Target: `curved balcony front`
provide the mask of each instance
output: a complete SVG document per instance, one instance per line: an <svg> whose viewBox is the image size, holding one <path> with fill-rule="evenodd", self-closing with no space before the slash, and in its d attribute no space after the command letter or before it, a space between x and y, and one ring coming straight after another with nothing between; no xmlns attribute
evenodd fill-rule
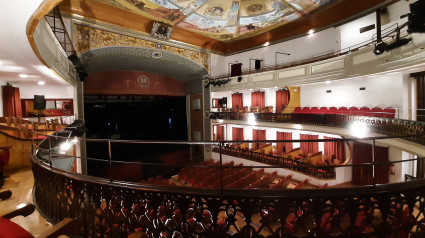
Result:
<svg viewBox="0 0 425 238"><path fill-rule="evenodd" d="M147 237L359 237L422 237L425 233L423 225L425 180L421 178L414 178L414 174L407 174L405 182L386 184L375 184L364 186L316 186L305 180L295 180L287 174L281 175L287 164L244 165L224 161L224 145L232 142L170 142L95 140L82 140L69 133L64 137L50 136L43 142L35 155L31 158L35 180L34 199L39 211L53 223L72 216L81 222L81 234L85 237L126 237L135 231ZM191 156L182 163L146 163L147 154L140 153L140 161L122 161L120 155L114 151L116 144L152 148L157 144L166 148L175 145L188 146L192 152L203 151L204 155L199 157ZM410 131L404 129L409 126L398 121L370 127L385 129L398 135L363 138L372 141L397 138L408 138L417 143L423 143L423 134L415 133L423 130L423 125L418 122L410 122L416 130ZM107 159L79 158L73 148L80 143L102 143L106 151ZM402 160L380 163L374 162L370 163L317 166L307 166L314 169L353 168L371 168L415 161L419 165L423 163L420 157L408 161ZM75 164L93 161L108 172L105 176L72 172ZM128 178L137 166L144 167L144 172L160 171L171 176L156 176L137 181ZM349 123L352 117L340 116L337 124ZM218 152L218 159L211 159L210 148ZM66 160L78 162L65 168ZM331 126L331 120L323 120L324 124ZM259 184L267 179L268 185ZM316 121L311 118L303 123ZM287 186L279 187L285 181ZM368 120L372 118L358 118Z"/></svg>

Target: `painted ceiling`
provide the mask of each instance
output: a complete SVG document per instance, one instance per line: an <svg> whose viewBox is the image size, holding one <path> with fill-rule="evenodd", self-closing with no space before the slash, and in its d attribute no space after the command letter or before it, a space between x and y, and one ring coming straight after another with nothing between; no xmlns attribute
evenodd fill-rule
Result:
<svg viewBox="0 0 425 238"><path fill-rule="evenodd" d="M228 0L97 0L97 1L154 19L154 20L164 22L178 28L182 28L208 37L216 40L229 42L230 41L246 38L265 32L288 23L308 14L314 10L326 4L335 2L338 0L240 0L236 1Z"/></svg>

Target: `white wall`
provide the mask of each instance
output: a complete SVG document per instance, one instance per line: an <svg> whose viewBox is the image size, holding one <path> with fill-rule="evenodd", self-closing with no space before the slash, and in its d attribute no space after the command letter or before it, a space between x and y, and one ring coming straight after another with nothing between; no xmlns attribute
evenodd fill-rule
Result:
<svg viewBox="0 0 425 238"><path fill-rule="evenodd" d="M340 33L339 28L331 28L314 34L272 45L249 51L225 57L221 57L211 54L211 65L213 70L210 74L214 75L229 74L229 63L234 63L237 61L242 64L242 70L249 70L250 59L259 59L263 60L262 65L275 65L276 56L275 52L289 53L289 56L280 54L277 55L277 63L282 63L294 61L338 50L340 49L340 42L339 44ZM251 60L251 69L254 69L255 60Z"/></svg>
<svg viewBox="0 0 425 238"><path fill-rule="evenodd" d="M44 95L46 99L56 99L61 98L59 99L65 98L69 99L70 98L74 98L73 86L59 86L37 85L15 84L13 84L14 87L18 87L20 91L20 95L21 99L33 99L35 94L36 95Z"/></svg>
<svg viewBox="0 0 425 238"><path fill-rule="evenodd" d="M2 91L4 90L0 89L0 117L3 117L3 96ZM0 85L6 85L6 82L0 80Z"/></svg>
<svg viewBox="0 0 425 238"><path fill-rule="evenodd" d="M372 35L376 33L376 28L373 30L368 31L363 33L360 33L360 28L376 23L376 15L377 14L373 13L356 20L343 25L340 27L341 33L341 49L345 49L372 39ZM375 38L376 40L376 36L375 34Z"/></svg>
<svg viewBox="0 0 425 238"><path fill-rule="evenodd" d="M210 56L210 74L212 77L217 76L222 74L227 73L227 67L228 67L225 61L225 57L223 56L211 53Z"/></svg>
<svg viewBox="0 0 425 238"><path fill-rule="evenodd" d="M388 75L376 77L366 77L359 79L351 79L347 80L333 81L329 84L324 83L307 85L301 86L301 107L340 107L344 106L346 107L355 106L359 107L366 106L372 108L376 106L385 107L403 107L403 74L388 74ZM366 87L366 90L362 91L359 90L360 87ZM327 90L332 90L332 93L326 93Z"/></svg>

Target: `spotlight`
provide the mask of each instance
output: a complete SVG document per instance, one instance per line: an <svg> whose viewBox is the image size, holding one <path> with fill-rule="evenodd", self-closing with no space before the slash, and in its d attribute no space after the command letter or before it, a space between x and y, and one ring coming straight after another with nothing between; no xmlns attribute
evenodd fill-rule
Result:
<svg viewBox="0 0 425 238"><path fill-rule="evenodd" d="M237 78L237 82L241 82L243 78L241 77L243 76L240 76Z"/></svg>
<svg viewBox="0 0 425 238"><path fill-rule="evenodd" d="M380 42L375 45L375 49L373 51L375 55L379 55L384 53L386 49L386 44L384 42Z"/></svg>

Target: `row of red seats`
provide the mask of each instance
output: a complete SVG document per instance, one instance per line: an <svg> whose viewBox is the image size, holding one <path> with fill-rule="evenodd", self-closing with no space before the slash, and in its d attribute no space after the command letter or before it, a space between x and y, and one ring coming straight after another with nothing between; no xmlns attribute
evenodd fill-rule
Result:
<svg viewBox="0 0 425 238"><path fill-rule="evenodd" d="M294 189L298 189L303 188L306 186L304 185L308 183L308 179L306 178L305 180L297 184L294 188Z"/></svg>
<svg viewBox="0 0 425 238"><path fill-rule="evenodd" d="M238 179L230 184L226 185L225 188L244 188L261 178L264 174L264 170L263 168L258 171L254 171L252 172L248 175Z"/></svg>
<svg viewBox="0 0 425 238"><path fill-rule="evenodd" d="M158 185L175 186L175 183L171 182L170 184L169 179L165 178L164 179L162 175L159 175L155 177L151 177L146 180L142 180L139 182L144 183L153 184Z"/></svg>
<svg viewBox="0 0 425 238"><path fill-rule="evenodd" d="M353 115L364 116L375 117L394 118L397 111L393 108L387 108L373 107L375 108L364 107L358 108L353 106L349 108L345 107L338 107L340 108L332 107L329 108L325 107L311 107L313 108L307 107L297 107L294 109L294 113L301 114L336 114Z"/></svg>
<svg viewBox="0 0 425 238"><path fill-rule="evenodd" d="M290 180L292 176L293 175L288 175L287 177L283 177L282 180L281 180L277 183L272 186L271 189L279 189L283 188L281 189L287 188L287 187L289 184Z"/></svg>
<svg viewBox="0 0 425 238"><path fill-rule="evenodd" d="M249 185L245 188L268 188L269 183L270 184L276 179L277 175L277 171L274 171L272 174L264 176L264 177Z"/></svg>

